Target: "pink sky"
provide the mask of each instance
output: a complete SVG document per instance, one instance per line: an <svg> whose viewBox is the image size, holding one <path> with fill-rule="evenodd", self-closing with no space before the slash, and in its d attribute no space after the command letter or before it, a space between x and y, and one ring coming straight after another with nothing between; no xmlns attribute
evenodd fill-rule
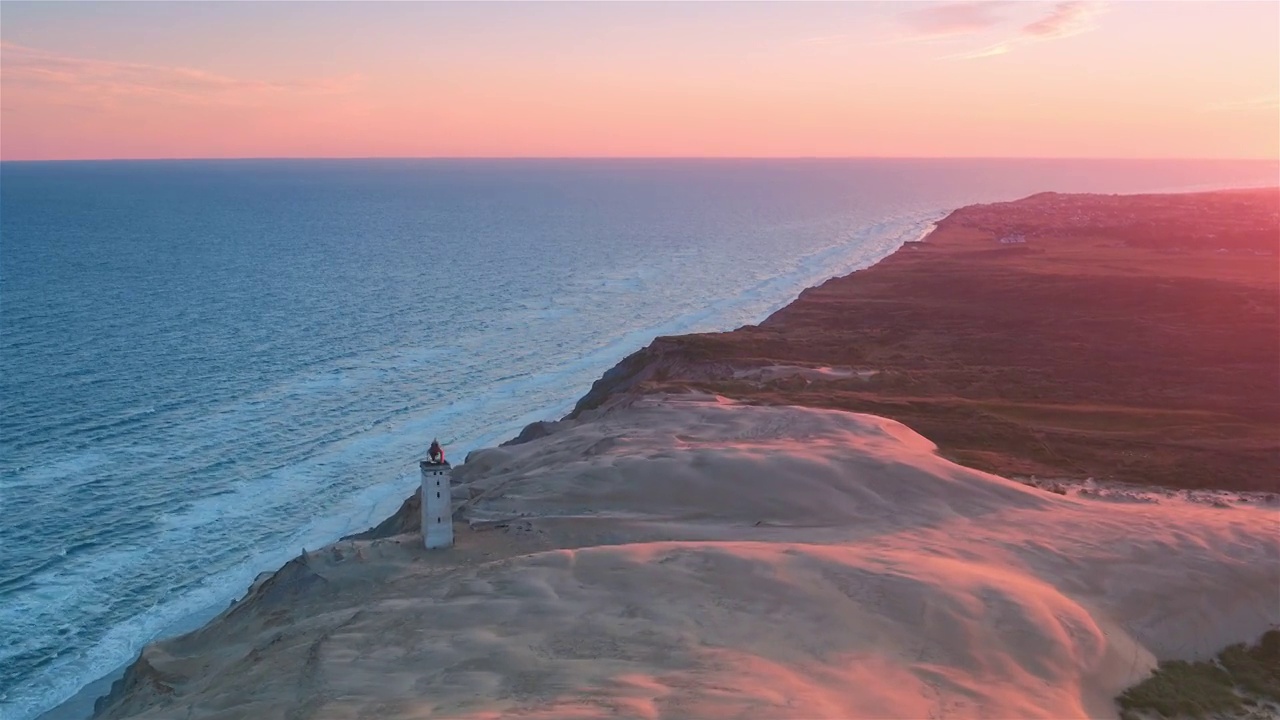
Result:
<svg viewBox="0 0 1280 720"><path fill-rule="evenodd" d="M750 3L30 3L4 1L0 37L0 158L9 159L220 157L536 156L920 156L1276 158L1280 153L1280 3L1001 2L796 4Z"/></svg>

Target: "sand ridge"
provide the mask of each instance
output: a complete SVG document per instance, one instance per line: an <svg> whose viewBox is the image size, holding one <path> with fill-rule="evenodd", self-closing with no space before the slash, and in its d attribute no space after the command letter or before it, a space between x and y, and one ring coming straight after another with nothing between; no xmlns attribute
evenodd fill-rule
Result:
<svg viewBox="0 0 1280 720"><path fill-rule="evenodd" d="M1168 498L1135 504L1059 495L954 464L938 456L932 443L893 420L839 411L744 405L715 396L653 395L593 411L522 444L477 451L455 471L458 545L445 552L425 552L414 535L342 542L293 561L204 629L148 648L103 716L222 718L630 717L647 718L1115 717L1113 697L1165 658L1201 658L1280 624L1280 513L1273 507L1220 507Z"/></svg>

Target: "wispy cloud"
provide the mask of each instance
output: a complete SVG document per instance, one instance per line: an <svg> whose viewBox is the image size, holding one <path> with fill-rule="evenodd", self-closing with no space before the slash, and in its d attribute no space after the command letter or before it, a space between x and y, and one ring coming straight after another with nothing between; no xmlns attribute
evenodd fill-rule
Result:
<svg viewBox="0 0 1280 720"><path fill-rule="evenodd" d="M1012 49L1013 43L1005 42L991 45L975 50L944 56L944 59L975 59L998 56L1009 53Z"/></svg>
<svg viewBox="0 0 1280 720"><path fill-rule="evenodd" d="M354 88L356 77L277 81L237 78L192 68L92 59L65 55L0 41L0 80L8 90L28 90L56 96L73 103L110 102L125 99L147 99L188 104L242 104L259 102L284 95L308 95L344 93Z"/></svg>
<svg viewBox="0 0 1280 720"><path fill-rule="evenodd" d="M1026 25L1022 29L1022 37L1044 40L1069 37L1094 29L1093 19L1104 9L1100 3L1083 0L1069 0L1062 2L1058 2L1047 16Z"/></svg>
<svg viewBox="0 0 1280 720"><path fill-rule="evenodd" d="M978 1L950 2L903 12L898 18L909 30L913 39L928 39L968 35L992 29L1006 21L1003 11L1012 3L993 0L986 2Z"/></svg>
<svg viewBox="0 0 1280 720"><path fill-rule="evenodd" d="M1018 47L1082 34L1096 28L1095 19L1107 9L1104 3L1085 0L1067 0L1054 4L1046 15L1023 25L1014 33L1005 39L974 49L945 56L944 59L978 59L1008 54Z"/></svg>

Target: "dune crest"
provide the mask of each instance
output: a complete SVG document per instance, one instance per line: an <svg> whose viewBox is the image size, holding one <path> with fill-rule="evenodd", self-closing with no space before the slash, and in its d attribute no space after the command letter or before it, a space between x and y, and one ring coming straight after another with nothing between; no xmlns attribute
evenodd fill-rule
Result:
<svg viewBox="0 0 1280 720"><path fill-rule="evenodd" d="M455 472L458 545L445 553L423 551L408 522L386 524L391 537L347 540L303 556L200 631L149 647L139 663L147 677L128 677L98 711L101 717L378 717L382 718L765 717L1115 717L1114 696L1149 672L1159 658L1206 658L1228 643L1251 640L1279 622L1280 549L1275 508L1217 507L1171 499L1145 503L1118 503L1050 493L948 462L924 438L897 422L873 416L789 406L761 407L693 394L645 396L545 427L527 442L476 452Z"/></svg>

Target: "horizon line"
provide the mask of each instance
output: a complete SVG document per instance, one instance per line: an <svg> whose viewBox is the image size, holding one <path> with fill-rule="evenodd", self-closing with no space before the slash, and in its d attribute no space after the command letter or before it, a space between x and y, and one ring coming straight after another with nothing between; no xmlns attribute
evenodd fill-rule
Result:
<svg viewBox="0 0 1280 720"><path fill-rule="evenodd" d="M641 161L672 161L803 160L826 161L869 160L971 160L1132 161L1225 162L1280 162L1280 157L1183 157L1161 156L1033 156L977 155L973 156L877 155L726 155L722 156L664 155L509 155L371 155L367 156L254 156L212 157L206 156L12 159L0 158L0 164L21 163L160 162L184 162L303 161L432 160L478 161L483 160L526 161L566 160L587 161L622 160Z"/></svg>

